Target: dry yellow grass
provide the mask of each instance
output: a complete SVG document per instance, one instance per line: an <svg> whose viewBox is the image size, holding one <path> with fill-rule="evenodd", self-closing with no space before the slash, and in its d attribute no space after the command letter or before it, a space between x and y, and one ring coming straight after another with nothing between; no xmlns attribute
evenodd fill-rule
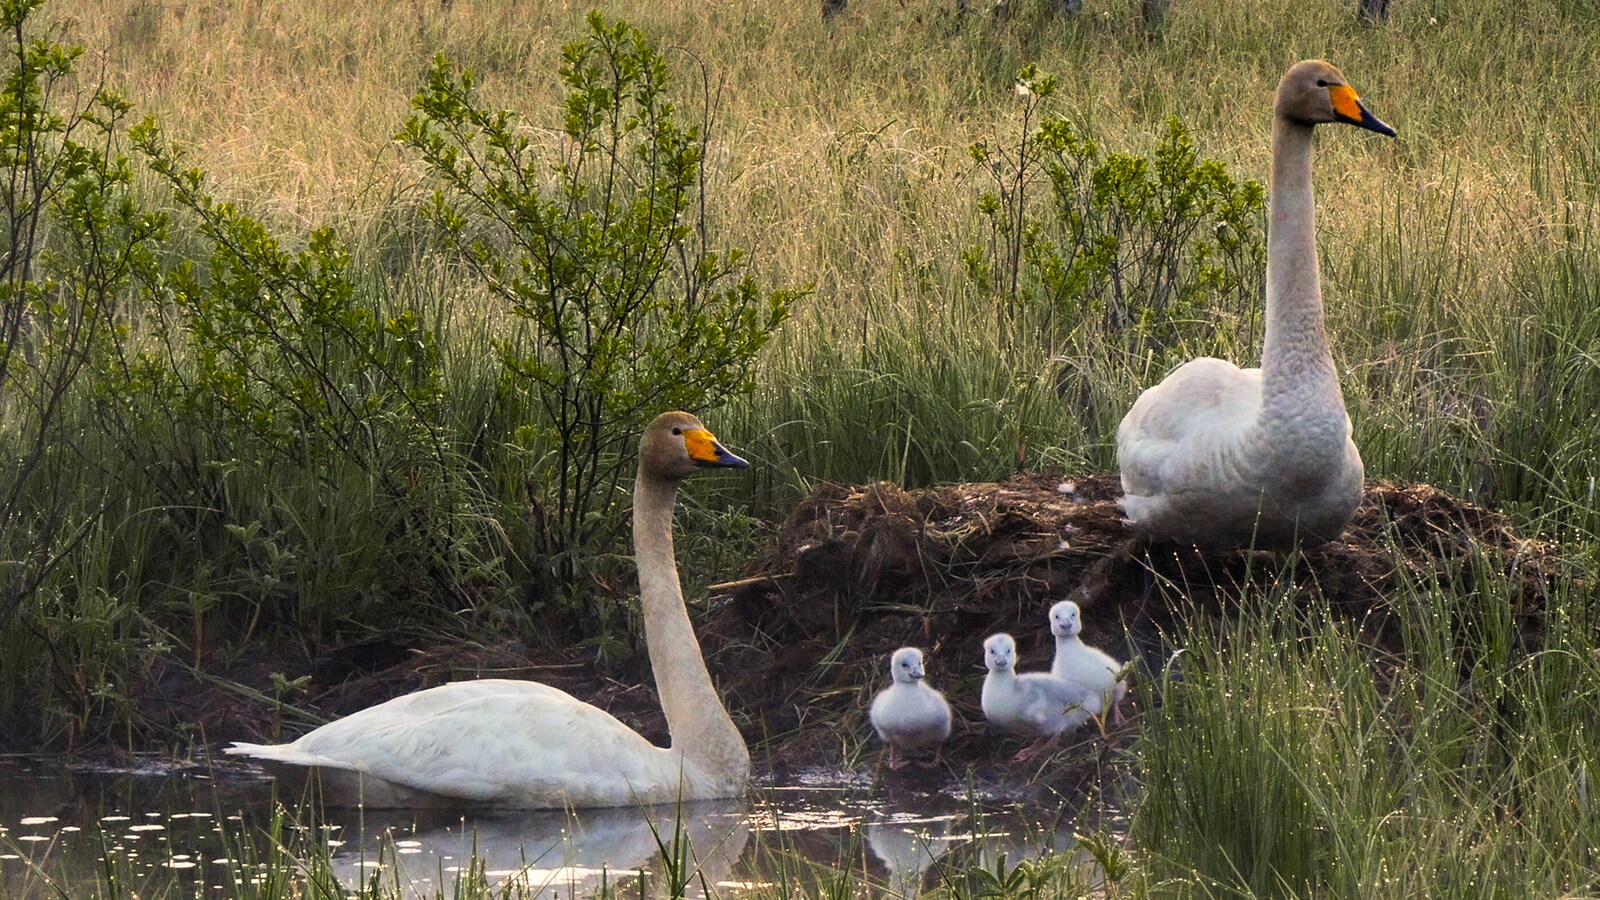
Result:
<svg viewBox="0 0 1600 900"><path fill-rule="evenodd" d="M1302 56L1331 58L1401 136L1391 141L1351 129L1323 129L1316 169L1329 317L1353 415L1373 473L1401 477L1470 469L1490 449L1466 396L1506 405L1525 389L1525 367L1509 362L1480 375L1466 356L1518 353L1525 335L1505 323L1541 316L1535 299L1508 289L1517 268L1563 247L1562 222L1592 216L1600 190L1600 94L1600 9L1583 0L1416 0L1398 5L1385 27L1358 26L1352 0L1224 0L1174 3L1159 40L1143 33L1134 0L1086 0L1082 14L1052 21L1037 3L1008 24L956 12L954 0L854 0L846 15L824 22L813 2L612 0L601 11L639 26L665 49L688 109L714 97L711 215L722 239L745 248L768 283L817 289L766 354L754 420L797 412L819 369L859 368L840 384L898 375L870 357L868 335L883 334L913 371L938 365L993 318L970 304L959 255L984 234L974 200L988 184L966 152L973 140L1015 144L1022 111L1010 81L1029 62L1060 80L1048 112L1081 122L1110 151L1148 153L1172 115L1188 125L1202 154L1223 160L1239 178L1266 178L1270 98L1281 70ZM159 0L61 0L45 9L78 41L103 55L106 78L189 147L219 191L290 227L343 222L359 248L365 224L392 221L425 196L418 167L393 141L429 61L438 53L479 74L487 102L519 110L538 129L558 124L560 47L583 36L590 3L477 0L166 2ZM1037 408L1060 405L1048 392L1049 350L1012 348L1007 338L984 334L988 346L962 365L1039 385L1024 392ZM924 427L930 412L854 410L837 424L877 447ZM1112 412L1161 374L1162 360L1131 360L1126 370L1096 370ZM1079 434L1057 421L1051 446L1109 465L1105 435ZM448 286L454 310L482 322L473 286ZM975 386L972 404L1012 403ZM829 477L796 461L792 478Z"/></svg>
<svg viewBox="0 0 1600 900"><path fill-rule="evenodd" d="M1115 149L1141 150L1167 115L1180 115L1205 149L1247 177L1264 177L1269 97L1280 69L1300 56L1322 55L1338 62L1403 137L1392 144L1347 132L1328 136L1318 167L1328 230L1337 237L1376 220L1381 206L1450 187L1490 232L1552 215L1551 197L1539 197L1529 154L1558 158L1579 141L1595 119L1593 25L1559 2L1401 5L1387 28L1355 26L1349 1L1174 3L1162 42L1141 36L1133 3L1090 0L1081 16L1059 23L1028 16L999 29L981 15L959 16L950 0L857 0L846 16L824 23L812 3L618 1L601 7L644 28L675 53L679 80L688 89L695 64L703 65L718 96L719 211L733 238L757 249L764 268L786 281L815 281L823 293L847 296L884 276L896 252L945 255L967 229L971 140L1015 131L1009 76L1026 61L1061 77L1058 108L1085 119ZM228 193L306 223L390 204L413 187L412 168L391 142L429 58L439 52L480 73L489 98L551 124L560 47L581 34L589 4L500 0L414 0L374 4L277 0L171 3L154 0L63 0L47 9L90 49L105 54L107 78L191 147Z"/></svg>

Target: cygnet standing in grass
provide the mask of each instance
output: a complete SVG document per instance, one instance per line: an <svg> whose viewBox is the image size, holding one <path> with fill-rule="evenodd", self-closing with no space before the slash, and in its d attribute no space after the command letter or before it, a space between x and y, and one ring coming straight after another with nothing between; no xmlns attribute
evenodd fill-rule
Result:
<svg viewBox="0 0 1600 900"><path fill-rule="evenodd" d="M899 753L936 748L950 736L952 724L951 710L943 694L926 684L922 650L912 647L903 647L893 653L890 662L891 684L874 698L869 711L869 721L889 748L888 766L897 770L908 762Z"/></svg>
<svg viewBox="0 0 1600 900"><path fill-rule="evenodd" d="M984 641L986 664L989 670L982 688L981 705L987 720L998 729L1035 738L1035 742L1015 755L1013 762L1025 762L1054 745L1064 731L1075 729L1101 710L1101 695L1083 684L1047 672L1015 673L1016 648L1014 639L1008 634L998 632Z"/></svg>
<svg viewBox="0 0 1600 900"><path fill-rule="evenodd" d="M1126 679L1118 680L1117 675L1124 666L1113 657L1097 648L1086 644L1081 638L1081 612L1077 602L1065 600L1055 604L1049 611L1049 619L1056 646L1051 672L1058 677L1084 684L1100 695L1102 708L1109 701L1113 723L1120 723L1122 719L1119 705L1129 688Z"/></svg>

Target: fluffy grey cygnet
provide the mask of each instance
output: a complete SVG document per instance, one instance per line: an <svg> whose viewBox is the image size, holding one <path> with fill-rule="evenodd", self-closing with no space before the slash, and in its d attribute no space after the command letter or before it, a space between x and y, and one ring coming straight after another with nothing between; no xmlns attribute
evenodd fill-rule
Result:
<svg viewBox="0 0 1600 900"><path fill-rule="evenodd" d="M891 684L875 696L869 711L869 721L889 748L889 768L898 769L908 762L902 755L938 747L950 736L953 716L943 694L926 683L922 650L912 647L903 647L894 652L890 660Z"/></svg>

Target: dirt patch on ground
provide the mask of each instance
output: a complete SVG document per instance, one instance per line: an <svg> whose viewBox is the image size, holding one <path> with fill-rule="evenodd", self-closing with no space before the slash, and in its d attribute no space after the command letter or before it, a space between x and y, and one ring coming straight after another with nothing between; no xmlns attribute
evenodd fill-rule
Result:
<svg viewBox="0 0 1600 900"><path fill-rule="evenodd" d="M871 695L884 684L887 655L902 644L925 648L929 680L951 699L959 722L944 757L957 774L1001 772L1018 742L986 734L977 700L982 678L981 639L1005 630L1017 637L1023 670L1045 668L1053 649L1044 616L1051 603L1069 596L1083 605L1086 641L1157 668L1170 648L1163 640L1178 602L1223 616L1245 591L1285 578L1304 602L1326 603L1376 647L1398 649L1400 626L1408 615L1398 585L1444 578L1466 605L1486 574L1509 587L1521 638L1531 650L1542 641L1544 608L1559 567L1555 547L1517 536L1503 516L1422 485L1372 484L1343 540L1308 550L1288 568L1281 554L1211 553L1149 541L1122 522L1116 478L1025 473L998 484L963 484L909 492L888 484L823 486L793 511L764 555L741 578L712 587L709 608L697 616L703 646L736 720L775 768L871 765L876 746L863 717ZM560 655L512 643L440 647L424 638L384 638L329 650L312 659L263 654L204 677L176 664L154 672L138 697L147 716L205 742L290 739L315 723L278 707L275 697L329 720L406 692L463 678L506 677L544 681L608 710L656 743L668 737L645 660L604 668L588 656ZM1082 734L1056 760L1071 759L1074 772L1096 773L1132 739L1137 719L1108 735ZM278 674L305 680L287 690Z"/></svg>
<svg viewBox="0 0 1600 900"><path fill-rule="evenodd" d="M570 654L560 657L513 641L469 645L412 635L376 638L326 649L312 658L293 650L252 649L251 654L203 674L173 660L158 668L135 693L142 717L153 732L187 736L199 745L218 746L234 741L271 742L291 740L319 724L410 692L454 681L481 678L528 679L555 686L611 712L650 740L665 744L668 736L648 671L625 667L601 667L589 656Z"/></svg>
<svg viewBox="0 0 1600 900"><path fill-rule="evenodd" d="M1074 598L1083 607L1086 639L1125 659L1138 656L1148 669L1159 667L1170 647L1162 640L1179 602L1222 615L1249 590L1266 590L1275 579L1288 578L1297 597L1329 605L1375 647L1398 650L1404 617L1401 584L1443 579L1468 604L1486 575L1507 576L1521 638L1531 650L1542 641L1544 607L1559 565L1554 547L1516 536L1505 517L1423 485L1372 484L1342 540L1311 549L1286 568L1284 555L1245 552L1213 553L1148 540L1123 522L1115 476L1076 478L1027 472L999 484L963 484L910 492L888 484L823 486L794 510L751 577L713 588L720 604L702 632L729 697L772 736L775 762L813 763L839 751L841 731L863 733L862 710L885 681L886 656L900 645L924 647L930 682L947 692L962 723L946 754L968 763L1004 758L984 729L977 701L983 675L981 640L999 630L1016 636L1023 670L1047 668L1054 647L1044 618L1051 603Z"/></svg>

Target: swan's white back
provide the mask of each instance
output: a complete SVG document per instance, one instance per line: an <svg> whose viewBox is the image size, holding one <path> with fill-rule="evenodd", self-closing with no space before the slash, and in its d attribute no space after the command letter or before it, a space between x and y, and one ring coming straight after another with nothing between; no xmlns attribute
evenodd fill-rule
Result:
<svg viewBox="0 0 1600 900"><path fill-rule="evenodd" d="M616 806L674 801L697 772L684 770L682 754L650 744L613 716L558 689L526 680L487 679L452 683L398 697L327 724L284 746L237 744L225 752L276 762L347 770L396 785L469 802L519 808Z"/></svg>

